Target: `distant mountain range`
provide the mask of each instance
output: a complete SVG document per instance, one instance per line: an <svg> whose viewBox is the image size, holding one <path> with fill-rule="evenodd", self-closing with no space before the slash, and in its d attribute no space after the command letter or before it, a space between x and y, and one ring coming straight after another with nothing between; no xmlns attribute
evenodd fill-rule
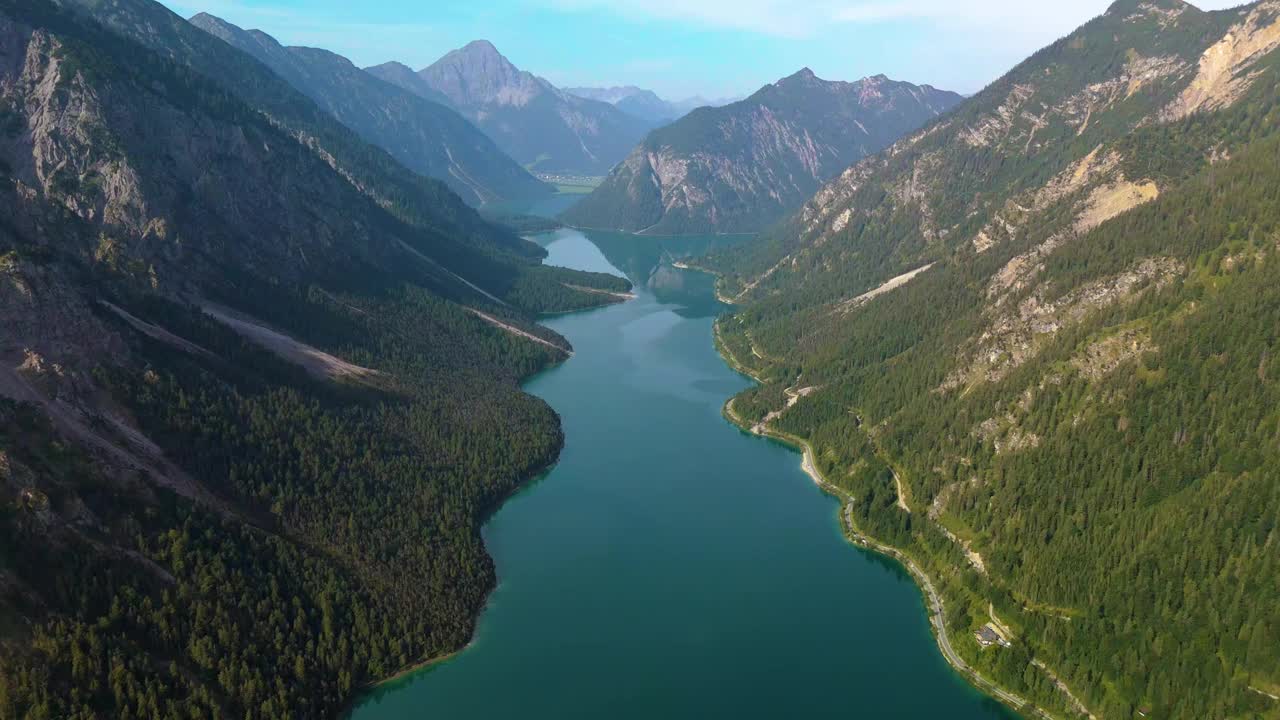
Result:
<svg viewBox="0 0 1280 720"><path fill-rule="evenodd" d="M707 100L701 97L695 97L673 102L665 100L652 91L632 86L616 86L605 88L581 87L565 88L565 92L584 98L610 103L621 110L648 122L654 127L664 125L681 117L697 108L707 106L718 107L735 101L735 99Z"/></svg>
<svg viewBox="0 0 1280 720"><path fill-rule="evenodd" d="M505 201L521 201L551 193L553 188L533 177L465 118L448 106L443 97L419 96L362 71L345 58L321 49L283 46L272 37L258 30L245 30L212 15L201 13L191 18L190 23L254 57L368 141L382 147L410 169L444 181L473 206Z"/></svg>
<svg viewBox="0 0 1280 720"><path fill-rule="evenodd" d="M565 221L578 225L658 234L756 231L775 221L804 202L820 185L859 159L880 150L963 100L958 94L876 76L852 83L821 80L806 69L763 88L745 100L717 108L703 107L652 133L593 193L565 213Z"/></svg>
<svg viewBox="0 0 1280 720"><path fill-rule="evenodd" d="M489 135L508 155L535 172L603 175L625 157L653 124L608 103L580 97L559 89L546 80L513 66L490 42L478 40L450 53L418 72L394 62L367 68L369 73L428 99L442 99Z"/></svg>

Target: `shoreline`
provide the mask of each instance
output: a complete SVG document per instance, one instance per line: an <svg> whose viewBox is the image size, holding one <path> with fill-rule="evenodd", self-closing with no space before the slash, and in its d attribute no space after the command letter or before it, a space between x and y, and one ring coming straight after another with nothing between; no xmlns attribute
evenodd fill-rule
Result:
<svg viewBox="0 0 1280 720"><path fill-rule="evenodd" d="M450 661L474 646L476 642L480 618L488 607L489 599L499 584L495 565L493 586L486 590L484 604L476 615L466 642L461 647L416 661L402 667L386 677L367 682L355 688L337 717L348 720L361 702L380 689L403 680L437 665ZM482 511L478 529L482 529L502 508L506 503L531 487L551 472L558 464L564 446L563 439L561 445L548 463L527 477L523 478L508 492ZM553 363L521 380L521 386L545 372L563 365L566 360ZM488 549L482 544L487 555Z"/></svg>
<svg viewBox="0 0 1280 720"><path fill-rule="evenodd" d="M493 585L485 593L484 603L476 614L467 640L461 647L408 664L385 677L367 682L354 689L338 717L346 720L350 718L359 705L377 690L454 659L475 645L480 619L488 608L490 598L500 583L495 564ZM531 487L555 469L563 452L565 440L562 432L561 442L554 455L546 464L517 482L511 490L496 500L490 507L482 509L476 529L479 533L506 503ZM520 379L519 386L522 393L526 384L547 372L562 367L574 354L570 350L563 359L550 362L544 367ZM537 316L564 315L579 312L593 312L623 304L637 296L632 293L630 298L617 300L600 305ZM488 550L482 538L482 548L487 556ZM551 411L559 418L559 414L552 406Z"/></svg>
<svg viewBox="0 0 1280 720"><path fill-rule="evenodd" d="M802 453L801 469L824 492L840 501L841 507L839 514L842 532L848 541L860 548L894 560L906 570L920 590L927 609L929 622L937 647L948 665L978 691L1000 702L1020 716L1031 714L1047 720L1059 720L1056 716L983 676L975 670L954 650L945 622L945 604L932 579L907 553L895 547L881 543L858 529L852 518L853 498L826 479L816 465L816 457L811 444L805 439L775 430L767 426L760 429L750 427L734 410L732 396L723 404L722 413L726 420L743 432L774 440ZM730 353L728 358L719 341L717 325L716 330L716 349L732 369L760 383L754 373L741 371Z"/></svg>
<svg viewBox="0 0 1280 720"><path fill-rule="evenodd" d="M722 416L741 431L778 441L802 453L801 469L824 492L841 502L840 521L843 534L855 546L895 560L907 570L920 590L926 603L931 630L939 650L950 667L978 691L1004 704L1020 716L1024 715L1024 708L1046 720L1058 720L1053 714L982 676L968 665L953 649L945 623L944 603L931 578L908 554L896 548L879 542L857 529L852 518L853 498L826 479L816 465L816 457L811 444L803 438L789 435L761 424L760 429L750 427L733 409L734 397L730 397L722 407ZM765 384L756 373L738 361L721 337L718 317L713 324L713 342L717 352L729 367L759 384ZM685 265L685 269L720 276L713 271ZM736 305L731 300L722 299L718 281L715 296L727 305Z"/></svg>
<svg viewBox="0 0 1280 720"><path fill-rule="evenodd" d="M723 304L728 305L737 305L736 300L728 297L723 294L721 290L720 283L721 275L712 270L689 264L683 261L678 261L672 264L672 267L679 269L711 275L717 279L714 289L716 299Z"/></svg>
<svg viewBox="0 0 1280 720"><path fill-rule="evenodd" d="M718 237L750 237L760 234L757 232L736 232L732 233L720 232L678 233L648 233L643 230L639 231L632 231L616 228L582 226L565 223L557 220L562 223L562 227L582 231L595 231L626 235L641 238L674 238L707 236Z"/></svg>

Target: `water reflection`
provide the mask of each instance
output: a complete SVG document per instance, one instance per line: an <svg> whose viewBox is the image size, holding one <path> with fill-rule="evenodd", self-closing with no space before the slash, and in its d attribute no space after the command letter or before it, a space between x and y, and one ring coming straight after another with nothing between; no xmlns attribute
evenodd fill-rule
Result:
<svg viewBox="0 0 1280 720"><path fill-rule="evenodd" d="M747 242L751 236L737 235L654 237L603 231L581 231L567 228L531 238L551 252L546 263L625 275L635 285L649 290L660 303L674 306L674 312L683 318L692 319L717 316L727 308L714 297L715 278L708 274L683 270L676 267L676 263ZM594 260L587 256L595 254L594 249L600 256Z"/></svg>

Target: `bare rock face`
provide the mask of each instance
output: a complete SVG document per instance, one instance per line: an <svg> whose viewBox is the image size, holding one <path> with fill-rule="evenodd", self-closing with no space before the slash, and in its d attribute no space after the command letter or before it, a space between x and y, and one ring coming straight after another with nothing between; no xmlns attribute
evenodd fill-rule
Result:
<svg viewBox="0 0 1280 720"><path fill-rule="evenodd" d="M208 296L235 296L241 283L299 286L360 268L395 275L406 266L423 267L426 285L434 274L447 275L446 263L430 258L433 270L412 259L439 251L444 258L467 256L460 236L419 229L389 213L393 183L345 162L348 152L325 125L312 126L316 135L284 126L281 117L253 110L204 77L162 63L139 48L136 68L86 54L83 47L102 40L105 31L88 26L67 36L27 22L14 13L0 12L0 229L0 389L0 395L42 405L59 428L113 456L135 457L134 442L105 439L95 428L118 425L117 436L129 425L102 405L93 371L102 366L128 367L135 361L119 332L125 325L187 352L209 353L162 328L139 320L110 302L116 292L155 294L184 304ZM440 229L470 212L454 197L441 202ZM431 195L415 196L430 215ZM156 470L157 477L174 477L172 470ZM127 463L158 468L151 460Z"/></svg>
<svg viewBox="0 0 1280 720"><path fill-rule="evenodd" d="M374 75L425 97L442 99L486 133L503 150L521 164L538 172L604 175L642 138L650 123L629 114L607 102L584 98L558 89L548 81L516 67L488 41L478 40L451 52L414 75L405 75L403 66L389 64L367 69Z"/></svg>
<svg viewBox="0 0 1280 720"><path fill-rule="evenodd" d="M1260 94L1273 85L1269 63L1280 46L1280 4L1267 0L1231 12L1205 13L1185 3L1171 2L1122 2L1061 41L1036 54L946 116L852 166L819 188L792 218L775 249L727 269L727 283L765 293L793 281L782 268L795 268L797 283L822 283L811 268L841 268L841 258L869 243L891 248L912 248L912 256L868 275L831 302L849 299L902 272L963 248L981 254L1022 241L1067 206L1077 219L1067 235L1083 234L1160 196L1160 179L1148 175L1151 160L1126 147L1127 138L1165 128L1186 117L1231 110L1249 93ZM1220 147L1205 147L1203 154L1211 163L1229 155ZM1053 248L1070 239L1065 235L1050 241Z"/></svg>
<svg viewBox="0 0 1280 720"><path fill-rule="evenodd" d="M420 95L403 86L403 81L384 81L356 67L344 57L317 48L285 47L263 32L245 30L212 15L202 13L190 18L193 25L258 59L367 141L383 148L410 169L443 181L472 205L525 200L551 193L551 187L536 180L466 119L448 107L449 99L427 90ZM398 64L389 64L382 72L413 72Z"/></svg>
<svg viewBox="0 0 1280 720"><path fill-rule="evenodd" d="M566 213L566 219L574 224L660 234L700 232L749 232L763 228L796 207L825 181L859 158L879 150L959 102L960 96L925 86L894 82L880 75L853 83L822 81L806 68L742 101L718 108L703 108L649 135L593 194Z"/></svg>
<svg viewBox="0 0 1280 720"><path fill-rule="evenodd" d="M427 84L459 106L490 105L525 107L536 97L545 92L555 92L554 87L544 80L518 69L499 53L495 46L485 40L476 40L459 49L452 51L419 73Z"/></svg>

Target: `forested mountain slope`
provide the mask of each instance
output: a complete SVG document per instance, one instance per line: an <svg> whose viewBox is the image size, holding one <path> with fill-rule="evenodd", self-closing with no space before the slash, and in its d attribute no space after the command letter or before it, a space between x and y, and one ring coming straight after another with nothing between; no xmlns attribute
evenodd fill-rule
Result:
<svg viewBox="0 0 1280 720"><path fill-rule="evenodd" d="M427 97L444 96L450 105L477 124L508 154L527 167L538 172L603 175L629 152L651 126L646 121L628 114L607 103L574 96L559 89L546 80L514 66L490 42L480 40L453 51L416 73L416 80L403 74L403 65L392 63L367 69L370 73Z"/></svg>
<svg viewBox="0 0 1280 720"><path fill-rule="evenodd" d="M722 275L722 293L741 307L717 327L724 350L766 380L731 405L745 425L760 423L812 445L819 470L855 498L849 511L858 528L907 552L937 580L945 596L953 646L983 673L1058 714L1118 718L1280 717L1280 545L1280 314L1280 3L1269 1L1209 14L1176 0L1124 1L1039 53L937 122L842 173L789 220L742 252L703 261ZM969 632L988 622L1009 626L1013 647L981 650Z"/></svg>
<svg viewBox="0 0 1280 720"><path fill-rule="evenodd" d="M667 126L654 131L590 195L565 213L565 220L575 225L660 234L758 231L775 222L809 198L826 181L862 157L880 150L962 100L957 94L890 80L880 75L852 83L821 80L807 69L765 87L743 101L716 108L701 108Z"/></svg>
<svg viewBox="0 0 1280 720"><path fill-rule="evenodd" d="M409 169L445 181L454 191L473 205L526 200L552 193L552 187L536 179L503 152L487 136L452 109L381 80L355 67L345 58L322 49L282 46L273 38L259 31L248 31L203 12L189 19L192 24L254 57L370 143L382 147Z"/></svg>
<svg viewBox="0 0 1280 720"><path fill-rule="evenodd" d="M555 459L561 443L558 419L544 403L520 392L519 379L567 356L565 340L531 322L533 313L596 305L606 296L572 287L625 290L626 280L541 267L539 248L485 222L440 183L419 177L364 143L253 60L147 0L115 0L109 4L0 0L0 591L0 717L334 717L358 688L408 665L463 645L494 578L477 529L484 515L523 480Z"/></svg>

